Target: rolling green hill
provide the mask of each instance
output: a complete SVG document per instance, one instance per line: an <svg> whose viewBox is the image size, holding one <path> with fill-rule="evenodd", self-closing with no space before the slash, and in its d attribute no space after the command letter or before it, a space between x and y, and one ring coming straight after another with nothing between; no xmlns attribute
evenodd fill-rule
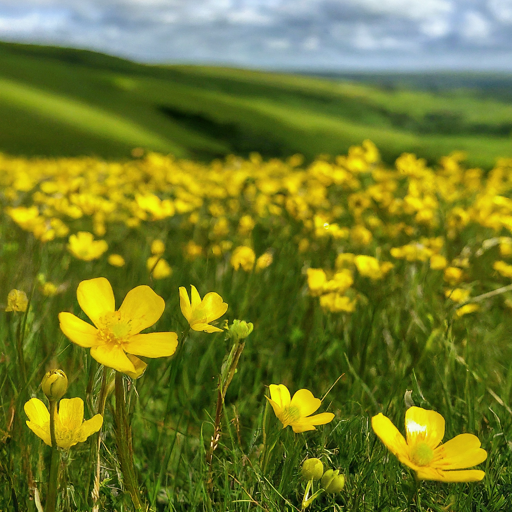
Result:
<svg viewBox="0 0 512 512"><path fill-rule="evenodd" d="M256 150L266 157L283 157L302 152L309 160L320 154L342 154L350 146L368 138L375 142L388 162L404 151L416 153L432 161L454 150L465 150L471 164L490 167L498 156L512 157L512 99L504 95L493 95L492 86L487 90L457 87L441 87L434 91L405 86L352 81L202 66L164 66L144 65L89 51L7 43L0 43L0 150L11 154L60 156L93 155L109 158L127 157L132 149L138 146L183 157L207 160L231 153L245 155ZM504 76L499 84L508 83L512 86L512 77Z"/></svg>

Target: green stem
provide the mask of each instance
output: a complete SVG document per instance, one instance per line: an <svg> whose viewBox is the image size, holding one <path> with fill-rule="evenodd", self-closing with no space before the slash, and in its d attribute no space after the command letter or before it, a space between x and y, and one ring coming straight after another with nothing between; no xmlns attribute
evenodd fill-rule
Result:
<svg viewBox="0 0 512 512"><path fill-rule="evenodd" d="M123 380L123 374L120 372L116 372L115 383L115 389L116 409L115 413L116 423L116 433L117 449L125 486L131 497L134 506L137 511L141 511L145 510L143 506L134 469L133 460L133 456L131 448L131 433L127 418L125 404L125 394Z"/></svg>
<svg viewBox="0 0 512 512"><path fill-rule="evenodd" d="M55 512L56 508L57 499L58 473L60 458L57 445L55 431L55 420L57 409L57 401L54 400L49 402L50 410L50 426L51 448L51 455L50 472L45 512Z"/></svg>
<svg viewBox="0 0 512 512"><path fill-rule="evenodd" d="M92 493L93 501L93 512L97 512L99 510L98 505L100 486L100 471L101 467L100 462L101 432L101 428L97 435L97 442L92 446L91 450L96 457L96 464L94 481L94 485ZM97 407L97 413L102 415L104 417L105 406L108 393L107 390L107 380L109 368L104 366L103 371L102 382Z"/></svg>
<svg viewBox="0 0 512 512"><path fill-rule="evenodd" d="M23 346L25 326L25 322L21 321L18 321L17 325L16 342L16 346L18 359L18 363L20 370L21 383L20 388L23 391L27 383L27 379L25 362L24 357Z"/></svg>

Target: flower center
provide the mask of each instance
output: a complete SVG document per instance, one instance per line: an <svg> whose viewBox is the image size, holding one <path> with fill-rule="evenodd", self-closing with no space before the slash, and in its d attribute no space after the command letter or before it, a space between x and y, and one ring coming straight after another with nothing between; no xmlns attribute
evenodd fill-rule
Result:
<svg viewBox="0 0 512 512"><path fill-rule="evenodd" d="M301 416L299 408L295 406L289 406L284 408L280 419L284 426L291 425L299 420Z"/></svg>
<svg viewBox="0 0 512 512"><path fill-rule="evenodd" d="M110 312L103 316L100 320L101 323L104 327L98 330L98 336L101 341L106 344L121 344L127 341L131 331L130 321L122 318L121 312L118 311L114 312Z"/></svg>
<svg viewBox="0 0 512 512"><path fill-rule="evenodd" d="M414 463L419 466L425 466L429 464L433 460L434 456L434 451L424 441L420 441L410 450L411 458Z"/></svg>

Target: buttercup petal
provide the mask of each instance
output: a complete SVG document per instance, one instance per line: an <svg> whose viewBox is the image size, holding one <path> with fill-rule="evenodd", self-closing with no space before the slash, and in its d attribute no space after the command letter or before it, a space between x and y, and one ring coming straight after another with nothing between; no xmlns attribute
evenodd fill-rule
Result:
<svg viewBox="0 0 512 512"><path fill-rule="evenodd" d="M189 321L190 321L192 314L192 310L190 300L188 296L188 294L185 287L180 287L179 289L180 303L180 308L184 317Z"/></svg>
<svg viewBox="0 0 512 512"><path fill-rule="evenodd" d="M268 401L272 407L277 418L281 421L282 414L282 410L278 403L277 403L271 399L266 396L265 397Z"/></svg>
<svg viewBox="0 0 512 512"><path fill-rule="evenodd" d="M102 346L91 347L91 356L97 361L105 366L109 367L121 372L135 372L134 366L122 349L116 345L102 345Z"/></svg>
<svg viewBox="0 0 512 512"><path fill-rule="evenodd" d="M103 422L103 418L101 414L96 414L95 416L88 420L84 422L77 431L75 437L76 442L82 442L86 441L89 436L97 432L101 429Z"/></svg>
<svg viewBox="0 0 512 512"><path fill-rule="evenodd" d="M144 373L147 367L147 364L136 356L129 354L127 354L128 359L131 361L134 366L135 370L134 372L125 372L128 376L135 380L141 377Z"/></svg>
<svg viewBox="0 0 512 512"><path fill-rule="evenodd" d="M40 400L36 398L33 398L24 404L24 410L29 419L32 423L41 427L50 422L50 415L48 410L44 403Z"/></svg>
<svg viewBox="0 0 512 512"><path fill-rule="evenodd" d="M333 420L335 415L332 413L323 413L316 415L307 417L295 422L291 425L294 432L299 433L312 430L316 430L315 425L323 425L328 423Z"/></svg>
<svg viewBox="0 0 512 512"><path fill-rule="evenodd" d="M278 385L270 384L269 388L272 401L274 401L280 409L282 409L290 405L291 401L291 397L289 391L286 386L282 385L283 384Z"/></svg>
<svg viewBox="0 0 512 512"><path fill-rule="evenodd" d="M172 355L176 350L178 343L178 337L176 333L172 332L156 332L158 333L140 334L131 337L129 342L123 343L123 348L127 353L151 358L166 357Z"/></svg>
<svg viewBox="0 0 512 512"><path fill-rule="evenodd" d="M423 480L431 480L445 482L471 482L480 481L485 477L485 472L480 470L447 471L437 470L427 467L420 468L416 471L418 479Z"/></svg>
<svg viewBox="0 0 512 512"><path fill-rule="evenodd" d="M37 424L28 420L26 423L29 429L33 431L33 433L43 440L46 445L51 446L51 439L49 421L46 429Z"/></svg>
<svg viewBox="0 0 512 512"><path fill-rule="evenodd" d="M131 322L131 334L133 335L138 333L144 329L153 325L159 320L165 308L165 301L148 286L143 285L135 288L128 292L119 310L123 318L128 318Z"/></svg>
<svg viewBox="0 0 512 512"><path fill-rule="evenodd" d="M195 286L191 284L191 305L193 309L196 308L201 305L201 299L199 294Z"/></svg>
<svg viewBox="0 0 512 512"><path fill-rule="evenodd" d="M83 281L79 285L77 291L77 298L80 306L85 313L98 328L102 327L101 318L107 313L115 311L115 300L113 291L109 281L105 278L102 277Z"/></svg>
<svg viewBox="0 0 512 512"><path fill-rule="evenodd" d="M375 433L383 443L391 452L402 460L403 459L408 460L408 448L405 439L392 422L385 416L381 413L380 413L372 418L372 427Z"/></svg>
<svg viewBox="0 0 512 512"><path fill-rule="evenodd" d="M313 413L319 408L321 404L321 400L315 397L309 390L305 389L301 389L296 392L291 400L291 405L296 407L299 409L301 417L306 417Z"/></svg>
<svg viewBox="0 0 512 512"><path fill-rule="evenodd" d="M207 313L207 323L217 319L226 313L228 308L228 304L223 302L223 300L221 296L215 292L208 292L204 297L202 302L204 311Z"/></svg>
<svg viewBox="0 0 512 512"><path fill-rule="evenodd" d="M59 402L59 408L58 415L62 426L67 429L72 430L78 429L82 424L84 416L84 403L81 398L75 397L77 398L63 399Z"/></svg>
<svg viewBox="0 0 512 512"><path fill-rule="evenodd" d="M315 426L311 423L307 421L303 420L302 421L294 422L291 426L294 433L302 433L308 431L316 430Z"/></svg>
<svg viewBox="0 0 512 512"><path fill-rule="evenodd" d="M478 465L487 459L487 452L480 448L481 444L480 440L475 436L471 434L461 434L438 447L435 451L435 458L432 464L433 467L445 470L451 470L462 469Z"/></svg>
<svg viewBox="0 0 512 512"><path fill-rule="evenodd" d="M62 332L74 343L82 347L89 348L100 344L97 334L98 332L96 328L72 314L67 312L61 312L58 316Z"/></svg>
<svg viewBox="0 0 512 512"><path fill-rule="evenodd" d="M407 443L412 446L417 438L424 440L430 448L435 449L443 439L445 431L445 420L437 411L427 410L417 407L410 407L407 411L405 417L405 423Z"/></svg>
<svg viewBox="0 0 512 512"><path fill-rule="evenodd" d="M209 333L218 332L223 332L223 329L218 328L207 323L203 323L199 322L201 323L195 323L191 326L192 330L199 332L205 332Z"/></svg>

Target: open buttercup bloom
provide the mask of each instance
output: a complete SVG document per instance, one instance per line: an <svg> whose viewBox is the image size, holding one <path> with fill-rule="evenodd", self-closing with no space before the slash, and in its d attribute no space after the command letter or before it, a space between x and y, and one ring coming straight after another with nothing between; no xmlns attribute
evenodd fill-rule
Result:
<svg viewBox="0 0 512 512"><path fill-rule="evenodd" d="M105 277L82 281L77 288L77 299L82 309L95 325L93 326L68 312L60 312L59 317L61 330L73 342L80 346L91 349L91 356L101 364L136 378L142 375L147 365L136 356L153 358L170 356L175 352L178 342L176 332L161 332L142 334L140 332L156 323L162 315L165 308L165 301L148 286L139 286L128 292L120 308L116 312L114 295L111 285Z"/></svg>
<svg viewBox="0 0 512 512"><path fill-rule="evenodd" d="M55 434L57 446L64 449L68 449L80 442L84 442L92 434L99 431L103 423L103 415L97 414L91 419L84 421L84 404L82 398L73 398L71 399L62 399L59 403L59 408L55 416ZM50 414L47 408L43 402L36 398L32 398L25 404L24 409L29 419L26 423L31 430L49 446L51 446L50 423Z"/></svg>
<svg viewBox="0 0 512 512"><path fill-rule="evenodd" d="M445 420L439 413L413 406L406 411L405 419L406 439L402 435L389 419L381 413L372 418L372 426L375 433L389 450L403 463L415 471L419 480L433 480L445 482L462 482L479 481L484 478L486 472L479 470L465 470L486 460L487 452L480 448L481 444L478 438L471 434L461 434L441 445L445 430Z"/></svg>
<svg viewBox="0 0 512 512"><path fill-rule="evenodd" d="M208 333L219 332L223 330L210 324L212 321L216 320L226 313L229 304L223 302L222 296L214 292L207 293L202 300L196 288L191 284L191 301L184 286L179 288L180 302L180 307L183 315L189 323L192 330L199 331L203 331Z"/></svg>
<svg viewBox="0 0 512 512"><path fill-rule="evenodd" d="M271 398L266 397L272 406L277 417L281 422L284 428L290 425L295 433L299 433L311 430L316 430L314 425L321 425L329 423L334 417L334 413L321 413L310 417L321 405L321 400L314 397L312 393L306 389L301 389L296 392L292 399L288 388L282 384L278 385L273 384L269 386Z"/></svg>

